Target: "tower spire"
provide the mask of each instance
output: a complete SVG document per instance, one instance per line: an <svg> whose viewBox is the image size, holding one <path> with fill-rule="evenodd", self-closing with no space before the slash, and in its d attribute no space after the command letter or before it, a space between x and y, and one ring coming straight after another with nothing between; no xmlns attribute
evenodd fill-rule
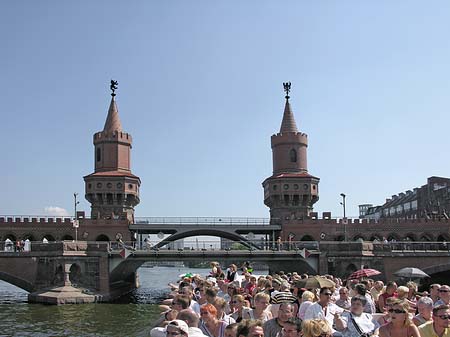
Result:
<svg viewBox="0 0 450 337"><path fill-rule="evenodd" d="M117 105L115 101L115 97L116 95L115 90L117 90L118 85L118 81L112 80L111 81L110 88L112 92L111 95L112 96L109 108L108 113L107 119L106 119L103 131L104 132L108 134L112 134L115 131L122 131L122 127L121 122L119 116Z"/></svg>
<svg viewBox="0 0 450 337"><path fill-rule="evenodd" d="M298 131L293 113L290 105L289 98L290 98L289 94L291 90L291 82L285 82L284 84L283 82L283 87L286 94L285 98L286 100L284 112L282 121L280 129L280 133L284 133L289 132L297 133Z"/></svg>

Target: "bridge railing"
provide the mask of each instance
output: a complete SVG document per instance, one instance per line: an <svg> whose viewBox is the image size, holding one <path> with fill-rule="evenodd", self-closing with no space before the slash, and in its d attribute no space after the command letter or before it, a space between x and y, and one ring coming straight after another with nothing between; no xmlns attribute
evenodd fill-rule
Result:
<svg viewBox="0 0 450 337"><path fill-rule="evenodd" d="M270 218L251 218L229 217L135 217L135 224L164 224L197 225L270 225Z"/></svg>

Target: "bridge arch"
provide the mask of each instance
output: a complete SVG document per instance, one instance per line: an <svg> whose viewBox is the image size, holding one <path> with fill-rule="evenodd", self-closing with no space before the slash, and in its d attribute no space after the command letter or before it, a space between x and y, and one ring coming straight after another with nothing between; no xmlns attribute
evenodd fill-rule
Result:
<svg viewBox="0 0 450 337"><path fill-rule="evenodd" d="M392 240L399 241L400 241L400 238L398 234L396 233L390 233L387 238L390 241L394 241Z"/></svg>
<svg viewBox="0 0 450 337"><path fill-rule="evenodd" d="M69 278L73 285L74 284L79 284L81 280L82 274L82 270L79 264L75 263L73 263L70 267L69 272L70 270Z"/></svg>
<svg viewBox="0 0 450 337"><path fill-rule="evenodd" d="M417 241L417 237L416 234L412 233L408 233L405 235L405 239L409 241Z"/></svg>
<svg viewBox="0 0 450 337"><path fill-rule="evenodd" d="M160 248L169 243L182 239L190 237L201 236L211 236L223 238L238 242L247 246L250 247L250 246L257 249L262 249L244 237L240 235L235 233L227 232L215 229L209 229L207 230L204 229L200 230L194 230L182 232L177 233L173 234L159 242L153 247Z"/></svg>
<svg viewBox="0 0 450 337"><path fill-rule="evenodd" d="M99 234L101 235L98 235L95 241L107 241L109 242L110 240L108 236L104 234Z"/></svg>
<svg viewBox="0 0 450 337"><path fill-rule="evenodd" d="M45 234L42 238L43 241L44 237L46 239L49 241L56 241L53 235L49 234Z"/></svg>
<svg viewBox="0 0 450 337"><path fill-rule="evenodd" d="M360 234L356 234L353 238L352 241L359 241L357 240L362 241L360 240L365 241L366 241L364 236L363 235L359 233Z"/></svg>
<svg viewBox="0 0 450 337"><path fill-rule="evenodd" d="M31 241L35 241L35 237L31 234L29 233L27 233L23 235L23 240L27 240L27 239Z"/></svg>
<svg viewBox="0 0 450 337"><path fill-rule="evenodd" d="M17 238L16 235L15 235L11 233L6 235L5 235L3 239L4 242L5 240L9 239L14 242L18 239Z"/></svg>
<svg viewBox="0 0 450 337"><path fill-rule="evenodd" d="M305 235L299 240L302 241L317 241L310 235Z"/></svg>
<svg viewBox="0 0 450 337"><path fill-rule="evenodd" d="M64 241L72 241L75 239L71 236L72 235L66 234L62 236L61 240Z"/></svg>
<svg viewBox="0 0 450 337"><path fill-rule="evenodd" d="M33 284L32 284L21 278L19 278L5 272L0 271L0 280L4 281L24 290L28 292L32 292L34 287Z"/></svg>
<svg viewBox="0 0 450 337"><path fill-rule="evenodd" d="M443 233L438 236L436 241L440 242L449 241L449 235L445 233Z"/></svg>
<svg viewBox="0 0 450 337"><path fill-rule="evenodd" d="M433 235L429 233L423 233L420 238L420 241L423 242L429 242L433 241Z"/></svg>

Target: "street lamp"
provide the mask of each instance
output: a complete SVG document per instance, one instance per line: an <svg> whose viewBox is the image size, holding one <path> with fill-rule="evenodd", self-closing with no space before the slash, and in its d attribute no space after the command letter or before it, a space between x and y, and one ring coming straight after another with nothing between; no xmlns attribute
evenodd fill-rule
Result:
<svg viewBox="0 0 450 337"><path fill-rule="evenodd" d="M347 241L347 229L346 224L347 226L346 209L346 195L343 193L340 194L340 195L342 198L342 202L339 203L343 206L343 221L342 219L344 226L344 241Z"/></svg>
<svg viewBox="0 0 450 337"><path fill-rule="evenodd" d="M74 217L73 226L75 229L75 242L77 242L77 231L79 226L79 222L77 218L77 206L79 203L79 201L77 201L77 197L78 193L74 193Z"/></svg>

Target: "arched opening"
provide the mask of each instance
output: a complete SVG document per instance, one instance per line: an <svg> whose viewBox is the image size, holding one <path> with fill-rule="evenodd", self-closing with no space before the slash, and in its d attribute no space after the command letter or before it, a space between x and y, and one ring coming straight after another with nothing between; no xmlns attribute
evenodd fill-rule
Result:
<svg viewBox="0 0 450 337"><path fill-rule="evenodd" d="M440 234L437 238L437 242L445 242L449 241L449 239L448 235L444 234Z"/></svg>
<svg viewBox="0 0 450 337"><path fill-rule="evenodd" d="M26 234L23 236L23 240L27 240L28 239L30 241L35 241L35 239L33 235L31 234Z"/></svg>
<svg viewBox="0 0 450 337"><path fill-rule="evenodd" d="M291 149L289 154L290 156L290 162L297 162L297 153L295 149Z"/></svg>
<svg viewBox="0 0 450 337"><path fill-rule="evenodd" d="M379 241L377 242L382 242L382 237L380 235L374 234L376 235L372 235L370 238L370 241L374 242Z"/></svg>
<svg viewBox="0 0 450 337"><path fill-rule="evenodd" d="M4 241L6 241L8 239L12 241L13 242L17 241L16 240L16 236L12 234L7 234L4 238L3 242Z"/></svg>
<svg viewBox="0 0 450 337"><path fill-rule="evenodd" d="M63 236L62 236L61 240L66 241L73 241L74 239L71 235L67 234Z"/></svg>
<svg viewBox="0 0 450 337"><path fill-rule="evenodd" d="M42 241L44 241L44 239L45 239L50 242L51 241L56 241L54 237L52 236L54 235L49 234L47 234L43 236Z"/></svg>
<svg viewBox="0 0 450 337"><path fill-rule="evenodd" d="M347 266L345 271L345 275L349 276L350 275L358 269L353 263L352 263Z"/></svg>
<svg viewBox="0 0 450 337"><path fill-rule="evenodd" d="M96 158L97 162L100 162L101 160L101 149L98 147L96 150Z"/></svg>
<svg viewBox="0 0 450 337"><path fill-rule="evenodd" d="M364 235L358 234L353 237L353 241L364 242L365 240L366 239L362 236Z"/></svg>
<svg viewBox="0 0 450 337"><path fill-rule="evenodd" d="M433 237L429 234L425 234L427 233L423 234L420 238L420 241L425 242L429 242L433 241L432 238Z"/></svg>
<svg viewBox="0 0 450 337"><path fill-rule="evenodd" d="M345 239L343 235L340 235L336 237L335 240L336 241L341 241L339 242L345 241Z"/></svg>
<svg viewBox="0 0 450 337"><path fill-rule="evenodd" d="M71 265L70 270L69 278L72 284L75 285L79 284L81 280L81 267L77 264L75 263Z"/></svg>
<svg viewBox="0 0 450 337"><path fill-rule="evenodd" d="M315 241L313 237L309 235L305 235L299 240L302 241Z"/></svg>
<svg viewBox="0 0 450 337"><path fill-rule="evenodd" d="M110 240L108 236L104 234L100 234L99 237L98 235L95 241L110 241Z"/></svg>
<svg viewBox="0 0 450 337"><path fill-rule="evenodd" d="M389 234L387 238L389 240L387 241L394 242L399 241L399 238L397 234L392 233L390 234Z"/></svg>
<svg viewBox="0 0 450 337"><path fill-rule="evenodd" d="M408 241L417 241L416 239L416 235L412 233L408 233L407 235L406 233L405 240Z"/></svg>

